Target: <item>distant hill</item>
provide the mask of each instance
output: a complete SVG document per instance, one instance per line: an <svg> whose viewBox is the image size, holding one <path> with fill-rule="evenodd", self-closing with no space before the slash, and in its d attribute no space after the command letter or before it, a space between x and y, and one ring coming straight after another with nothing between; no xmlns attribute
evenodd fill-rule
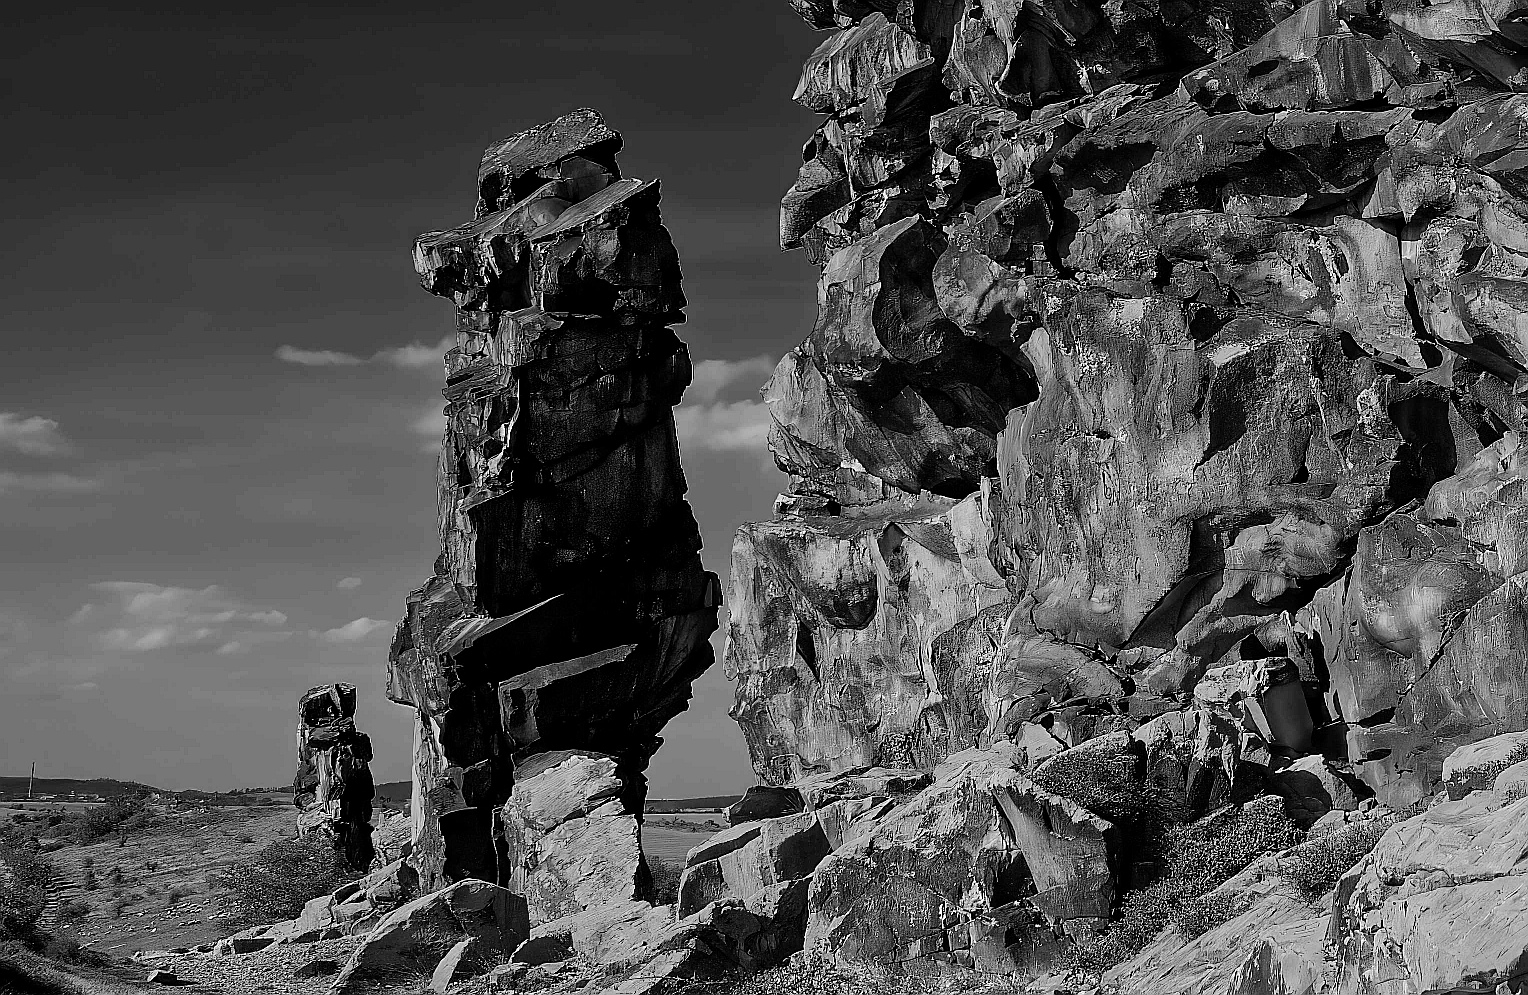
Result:
<svg viewBox="0 0 1528 995"><path fill-rule="evenodd" d="M162 789L136 782L100 779L37 778L33 789L36 795L65 795L70 793L100 796L110 798L142 792L157 793ZM11 798L25 798L28 790L29 777L24 776L0 776L0 797Z"/></svg>
<svg viewBox="0 0 1528 995"><path fill-rule="evenodd" d="M379 801L386 801L400 803L410 800L412 792L412 786L410 781L397 781L375 784L374 789L374 798Z"/></svg>
<svg viewBox="0 0 1528 995"><path fill-rule="evenodd" d="M711 810L723 808L731 805L742 796L740 794L679 799L648 799L643 809L648 813L664 813L699 810Z"/></svg>

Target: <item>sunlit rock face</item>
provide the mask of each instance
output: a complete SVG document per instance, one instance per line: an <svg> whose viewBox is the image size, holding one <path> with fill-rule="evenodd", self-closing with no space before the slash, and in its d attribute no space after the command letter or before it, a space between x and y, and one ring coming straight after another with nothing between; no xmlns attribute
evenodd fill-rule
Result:
<svg viewBox="0 0 1528 995"><path fill-rule="evenodd" d="M686 499L672 413L692 375L687 350L670 327L684 319L678 254L659 216L659 183L623 177L615 159L623 141L594 111L581 109L488 148L479 171L477 216L463 227L422 235L415 246L415 265L425 289L457 305L457 344L445 355L445 428L438 473L440 556L430 579L410 596L390 653L390 697L416 709L413 859L429 887L470 876L506 884L526 860L505 837L504 807L514 789L516 767L547 751L585 751L612 758L620 810L639 816L645 792L644 770L667 721L686 707L692 682L714 659L708 642L720 600L717 579L701 567L699 533Z"/></svg>
<svg viewBox="0 0 1528 995"><path fill-rule="evenodd" d="M961 751L1021 743L1030 759L1120 734L1176 743L1183 784L1204 783L1214 757L1229 783L1299 764L1398 811L1433 795L1455 747L1528 727L1528 615L1525 611L1524 425L1528 346L1528 34L1502 5L1367 3L1146 4L802 0L791 5L828 36L807 63L795 98L824 117L781 208L781 245L804 249L821 270L818 321L763 389L773 417L769 446L790 480L774 521L743 526L734 543L727 667L737 686L735 710L761 783L781 786L873 766L929 771ZM809 907L806 931L848 951L871 941L838 934ZM951 947L907 956L949 960Z"/></svg>

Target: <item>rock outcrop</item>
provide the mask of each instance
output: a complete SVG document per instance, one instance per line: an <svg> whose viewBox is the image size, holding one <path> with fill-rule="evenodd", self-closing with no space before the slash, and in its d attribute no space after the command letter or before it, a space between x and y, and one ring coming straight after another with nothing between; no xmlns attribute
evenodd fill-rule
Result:
<svg viewBox="0 0 1528 995"><path fill-rule="evenodd" d="M311 689L299 698L297 733L298 768L293 780L299 835L317 832L328 834L348 865L357 872L369 869L374 856L371 819L374 788L370 767L372 749L369 737L355 728L354 717L357 701L357 687L349 684L332 684Z"/></svg>
<svg viewBox="0 0 1528 995"><path fill-rule="evenodd" d="M441 552L431 579L410 595L390 652L389 696L416 709L412 859L429 887L470 877L502 884L538 870L523 829L556 833L558 828L515 821L539 802L507 811L520 764L544 769L536 755L569 750L609 758L614 788L600 790L634 831L646 792L643 773L665 723L687 705L692 681L710 664L719 593L717 579L700 566L698 529L687 502L672 413L692 375L688 353L670 327L684 319L678 257L659 215L659 183L622 177L615 159L623 141L594 111L581 109L488 148L479 171L477 215L464 226L419 237L414 262L425 289L457 305L457 344L446 354L446 418L438 481ZM537 878L548 908L565 904L549 883L557 870ZM645 882L645 867L627 868Z"/></svg>
<svg viewBox="0 0 1528 995"><path fill-rule="evenodd" d="M774 521L743 526L734 542L726 667L737 683L735 710L762 786L801 792L806 815L770 811L760 824L791 837L813 817L808 785L880 768L934 776L926 801L896 804L816 860L802 920L805 948L836 959L963 964L1032 975L1099 921L1144 858L1104 785L1128 782L1187 819L1272 791L1299 824L1413 810L1438 792L1520 785L1515 747L1445 768L1456 748L1528 729L1528 467L1521 440L1528 423L1528 198L1522 136L1528 96L1528 36L1513 5L1366 3L1155 4L796 0L792 6L830 35L807 61L795 99L824 117L781 209L781 242L821 266L818 321L765 387L772 453L790 479ZM1317 991L1290 950L1319 952L1327 927L1306 922L1307 899L1272 890L1261 920L1271 931L1240 991ZM777 851L742 825L685 873L691 904L782 883ZM1046 859L1023 846L1025 817L1075 850L1056 880L1066 901L1046 907ZM1012 758L975 788L945 786L948 767L975 752ZM1455 969L1407 963L1409 983L1372 991L1435 991ZM1353 978L1402 970L1340 937ZM1444 942L1449 931L1419 921L1390 927L1396 944ZM1456 967L1507 977L1507 950ZM1203 959L1217 971L1252 962L1240 946ZM1441 924L1452 914L1443 898L1405 913ZM1177 990L1170 961L1139 990ZM1228 925L1205 943L1241 944ZM1017 896L1023 915L994 919Z"/></svg>

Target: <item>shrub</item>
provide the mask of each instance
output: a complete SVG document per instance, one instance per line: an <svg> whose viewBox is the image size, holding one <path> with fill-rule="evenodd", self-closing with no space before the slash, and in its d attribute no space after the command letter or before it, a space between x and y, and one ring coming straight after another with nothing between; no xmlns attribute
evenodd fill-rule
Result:
<svg viewBox="0 0 1528 995"><path fill-rule="evenodd" d="M86 866L82 878L81 885L84 890L96 890L99 886L98 880L92 867Z"/></svg>
<svg viewBox="0 0 1528 995"><path fill-rule="evenodd" d="M295 918L309 899L335 889L353 879L353 874L344 864L339 854L327 840L316 834L305 837L277 840L210 876L209 883L226 893L221 900L232 918L247 924L260 924Z"/></svg>
<svg viewBox="0 0 1528 995"><path fill-rule="evenodd" d="M106 877L108 884L117 887L123 884L125 879L124 874L120 866L114 865L107 873Z"/></svg>
<svg viewBox="0 0 1528 995"><path fill-rule="evenodd" d="M195 893L195 889L189 886L182 885L173 886L168 892L165 900L168 907L173 905L182 899Z"/></svg>
<svg viewBox="0 0 1528 995"><path fill-rule="evenodd" d="M677 903L679 895L679 885L683 870L682 866L671 862L648 857L648 866L652 876L651 901L658 906Z"/></svg>
<svg viewBox="0 0 1528 995"><path fill-rule="evenodd" d="M1390 819L1375 819L1338 829L1293 850L1279 861L1278 869L1281 875L1296 885L1308 901L1313 901L1332 889L1340 878L1372 850L1394 820Z"/></svg>
<svg viewBox="0 0 1528 995"><path fill-rule="evenodd" d="M1097 974L1135 955L1162 931L1171 926L1188 938L1196 937L1242 913L1248 906L1248 900L1239 894L1209 894L1261 855L1289 848L1300 842L1304 834L1287 819L1278 798L1264 797L1235 810L1167 830L1161 841L1161 860L1156 877L1123 895L1116 920L1093 937L1078 943L1073 950L1071 968Z"/></svg>
<svg viewBox="0 0 1528 995"><path fill-rule="evenodd" d="M73 920L87 915L93 910L93 906L87 902L79 900L71 900L62 903L60 907L60 916L65 920Z"/></svg>
<svg viewBox="0 0 1528 995"><path fill-rule="evenodd" d="M156 861L150 860L145 863L144 868L146 872L152 873L157 871L161 865Z"/></svg>
<svg viewBox="0 0 1528 995"><path fill-rule="evenodd" d="M68 817L66 827L75 840L82 843L90 843L114 833L121 833L124 841L128 833L151 825L158 818L143 795L116 797L101 805L93 806Z"/></svg>
<svg viewBox="0 0 1528 995"><path fill-rule="evenodd" d="M48 885L53 873L52 865L28 842L7 835L0 835L0 860L9 872L0 877L0 937L31 941L37 936L36 925L47 902Z"/></svg>

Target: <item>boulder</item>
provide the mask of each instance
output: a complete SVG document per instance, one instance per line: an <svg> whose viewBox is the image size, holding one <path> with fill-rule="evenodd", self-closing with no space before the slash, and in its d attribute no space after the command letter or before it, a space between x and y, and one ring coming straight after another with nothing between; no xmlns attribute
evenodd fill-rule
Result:
<svg viewBox="0 0 1528 995"><path fill-rule="evenodd" d="M362 991L382 981L409 973L429 973L457 944L470 939L479 957L510 953L530 934L526 901L503 888L484 881L465 879L439 891L423 895L386 915L355 950L334 984L333 992Z"/></svg>
<svg viewBox="0 0 1528 995"><path fill-rule="evenodd" d="M330 976L338 973L342 966L335 960L324 958L317 958L301 965L293 970L293 977L303 979Z"/></svg>
<svg viewBox="0 0 1528 995"><path fill-rule="evenodd" d="M515 787L502 812L503 831L511 863L510 888L527 898L532 922L547 922L603 902L634 900L641 890L640 824L635 816L627 812L621 799L626 790L613 759L600 755L567 751L537 755L517 767Z"/></svg>
<svg viewBox="0 0 1528 995"><path fill-rule="evenodd" d="M445 995L452 983L460 979L477 975L485 966L482 950L483 944L475 937L470 936L456 942L439 961L431 975L429 989L437 995Z"/></svg>
<svg viewBox="0 0 1528 995"><path fill-rule="evenodd" d="M1496 736L1458 747L1445 758L1442 771L1443 783L1450 799L1457 800L1476 790L1488 790L1495 787L1499 776L1518 763L1528 761L1528 731Z"/></svg>
<svg viewBox="0 0 1528 995"><path fill-rule="evenodd" d="M1014 766L1021 752L1012 748L963 751L940 764L929 787L881 815L873 827L847 841L816 866L809 892L805 949L839 961L945 963L1008 973L1039 968L1061 954L1067 926L1081 927L1109 914L1114 886L1110 864L1114 835L1109 823L1034 785Z"/></svg>
<svg viewBox="0 0 1528 995"><path fill-rule="evenodd" d="M1505 804L1491 791L1477 791L1460 800L1446 801L1388 830L1365 861L1342 878L1336 891L1337 908L1327 938L1334 947L1342 991L1358 991L1365 978L1386 977L1397 991L1510 990L1521 982L1523 964L1528 961L1528 797Z"/></svg>
<svg viewBox="0 0 1528 995"><path fill-rule="evenodd" d="M1301 827L1309 827L1331 811L1352 811L1358 809L1360 798L1349 778L1321 756L1306 756L1271 774L1268 786L1284 798L1286 810L1292 820Z"/></svg>

